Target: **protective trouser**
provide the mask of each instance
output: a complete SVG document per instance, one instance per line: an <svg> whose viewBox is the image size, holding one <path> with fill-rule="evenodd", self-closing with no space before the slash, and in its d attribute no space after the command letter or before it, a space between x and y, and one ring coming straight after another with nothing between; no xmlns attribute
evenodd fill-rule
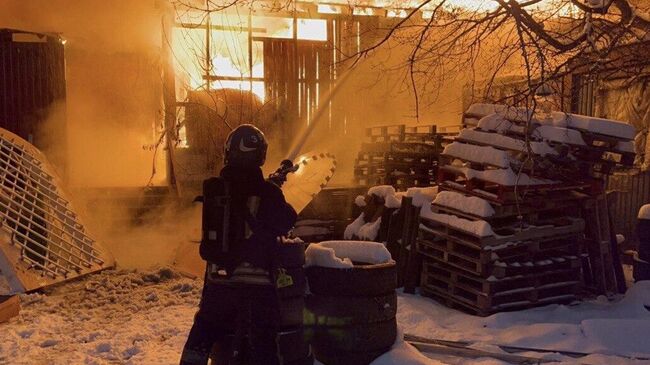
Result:
<svg viewBox="0 0 650 365"><path fill-rule="evenodd" d="M251 288L250 290L236 289L216 284L208 283L204 287L199 310L196 315L181 357L180 365L206 365L211 354L217 365L227 365L233 353L233 346L250 353L240 355L247 358L250 364L269 365L282 365L277 336L277 327L279 320L278 300L274 288ZM238 346L234 342L238 329L247 336L246 341L250 346ZM243 316L249 317L247 321L242 321ZM250 313L243 313L250 309ZM243 326L249 328L237 328Z"/></svg>

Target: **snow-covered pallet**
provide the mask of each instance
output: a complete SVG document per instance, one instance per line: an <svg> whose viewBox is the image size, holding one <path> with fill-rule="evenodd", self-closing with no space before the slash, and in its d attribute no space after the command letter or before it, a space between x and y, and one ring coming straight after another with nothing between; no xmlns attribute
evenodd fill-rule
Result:
<svg viewBox="0 0 650 365"><path fill-rule="evenodd" d="M418 251L427 258L440 261L478 276L487 277L491 276L502 277L533 272L550 268L571 267L579 264L578 256L582 246L577 235L569 235L562 237L516 242L509 242L503 246L491 248L481 248L468 243L462 240L448 239L441 239L437 236L421 231L417 244Z"/></svg>
<svg viewBox="0 0 650 365"><path fill-rule="evenodd" d="M505 205L491 204L494 213L486 217L475 214L471 211L458 209L454 207L445 206L434 203L430 209L436 213L454 215L458 217L470 220L484 220L489 223L492 227L504 227L523 222L533 225L541 225L545 221L555 218L565 216L579 216L579 206L575 196L572 200L572 197L562 193L563 199L554 199L550 197L548 199L533 201L525 201L519 204L509 204Z"/></svg>
<svg viewBox="0 0 650 365"><path fill-rule="evenodd" d="M560 192L583 191L589 191L593 189L593 184L590 182L557 182L548 180L533 180L536 184L527 184L523 181L519 183L508 185L499 184L484 178L477 177L467 178L465 173L457 168L448 166L440 166L438 169L438 177L437 182L443 189L453 190L480 197L495 203L504 204L522 202L525 195L526 201L532 201L536 199L544 200L549 195L556 195Z"/></svg>
<svg viewBox="0 0 650 365"><path fill-rule="evenodd" d="M461 240L481 248L502 246L511 242L516 242L550 238L583 233L585 225L584 220L578 218L566 217L561 217L550 220L538 222L538 226L529 225L521 226L517 224L486 230L478 232L468 225L475 223L481 223L481 221L472 221L464 220L457 223L438 219L439 215L435 218L421 217L421 230L427 231L445 239ZM454 216L445 215L441 218L454 217Z"/></svg>
<svg viewBox="0 0 650 365"><path fill-rule="evenodd" d="M421 293L426 296L430 296L448 306L479 315L489 315L500 311L521 309L553 303L563 303L575 300L582 287L582 277L580 265L560 267L550 267L546 270L513 275L501 278L491 276L486 278L473 275L449 265L434 260L424 262L421 277Z"/></svg>

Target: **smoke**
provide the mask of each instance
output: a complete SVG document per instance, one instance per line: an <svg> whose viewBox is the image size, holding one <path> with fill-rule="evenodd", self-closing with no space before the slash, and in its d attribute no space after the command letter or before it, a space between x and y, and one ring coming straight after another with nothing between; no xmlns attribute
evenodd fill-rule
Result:
<svg viewBox="0 0 650 365"><path fill-rule="evenodd" d="M115 255L120 266L144 268L156 264L170 264L178 244L189 240L200 221L190 209L177 212L156 210L157 218L142 217L153 223L137 226L133 224L134 207L142 201L142 188L149 182L154 162L154 144L163 121L161 66L161 24L164 2L154 1L55 0L41 1L5 0L0 13L0 27L29 31L60 34L65 41L66 77L66 102L49 107L47 119L33 139L64 178L75 207L83 218L89 232ZM160 150L156 162L156 184L165 183L164 153Z"/></svg>
<svg viewBox="0 0 650 365"><path fill-rule="evenodd" d="M141 217L145 224L134 225L130 218L134 216L133 208L144 200L141 188L148 182L152 171L156 130L160 132L163 116L162 104L161 49L164 41L161 33L162 1L49 0L43 1L4 0L0 15L0 26L38 32L59 32L66 40L67 99L65 106L57 105L50 110L50 117L36 137L36 141L65 176L75 201L92 233L114 253L120 266L145 267L156 264L171 263L180 244L199 238L195 231L201 227L197 207L178 210L154 208L152 215ZM337 155L338 165L333 184L347 184L351 182L355 157L368 127L391 124L435 124L439 126L459 124L462 111L462 89L468 78L448 76L435 90L429 88L422 95L418 119L415 114L414 95L405 73L404 62L412 48L393 43L374 52L356 66L351 77L333 101L345 110L346 120L333 119L321 121L301 152L328 151ZM282 146L300 135L298 130L291 136L272 134L266 171L270 173L285 156ZM158 151L156 184L163 184L165 180L164 152ZM418 85L431 75L418 75Z"/></svg>

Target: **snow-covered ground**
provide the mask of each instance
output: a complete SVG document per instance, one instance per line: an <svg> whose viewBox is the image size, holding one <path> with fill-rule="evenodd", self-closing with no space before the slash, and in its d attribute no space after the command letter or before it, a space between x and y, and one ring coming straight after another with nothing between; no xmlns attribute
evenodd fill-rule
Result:
<svg viewBox="0 0 650 365"><path fill-rule="evenodd" d="M22 296L23 308L19 317L0 325L0 364L161 364L176 364L192 321L200 295L201 281L183 277L168 269L161 269L152 272L108 271L49 289L46 294L34 294ZM624 298L611 302L603 299L571 306L554 305L525 311L498 314L485 318L470 316L445 307L428 298L403 294L399 296L398 321L404 333L431 338L476 342L472 347L495 352L499 351L493 344L593 353L587 357L576 359L556 354L526 353L522 355L558 360L568 364L650 364L650 361L632 360L625 357L650 357L650 282L642 282L632 287ZM488 358L474 359L456 358L440 355L421 356L408 345L401 343L392 351L376 360L372 365L505 364L498 360Z"/></svg>

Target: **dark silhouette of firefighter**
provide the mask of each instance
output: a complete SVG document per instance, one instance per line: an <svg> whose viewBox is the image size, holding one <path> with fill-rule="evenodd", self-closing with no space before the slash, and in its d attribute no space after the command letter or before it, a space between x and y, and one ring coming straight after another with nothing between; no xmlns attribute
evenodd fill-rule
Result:
<svg viewBox="0 0 650 365"><path fill-rule="evenodd" d="M217 364L238 364L245 363L270 365L283 364L278 337L279 315L278 284L287 280L278 265L278 237L286 236L296 222L296 212L286 201L280 187L287 174L276 173L267 181L263 176L261 167L265 162L268 144L263 133L254 126L244 124L232 130L225 143L225 166L218 177L209 178L204 183L202 200L203 204L202 240L200 246L201 257L207 261L205 280L201 302L181 357L181 365L207 364L210 355ZM292 166L286 161L282 166Z"/></svg>

